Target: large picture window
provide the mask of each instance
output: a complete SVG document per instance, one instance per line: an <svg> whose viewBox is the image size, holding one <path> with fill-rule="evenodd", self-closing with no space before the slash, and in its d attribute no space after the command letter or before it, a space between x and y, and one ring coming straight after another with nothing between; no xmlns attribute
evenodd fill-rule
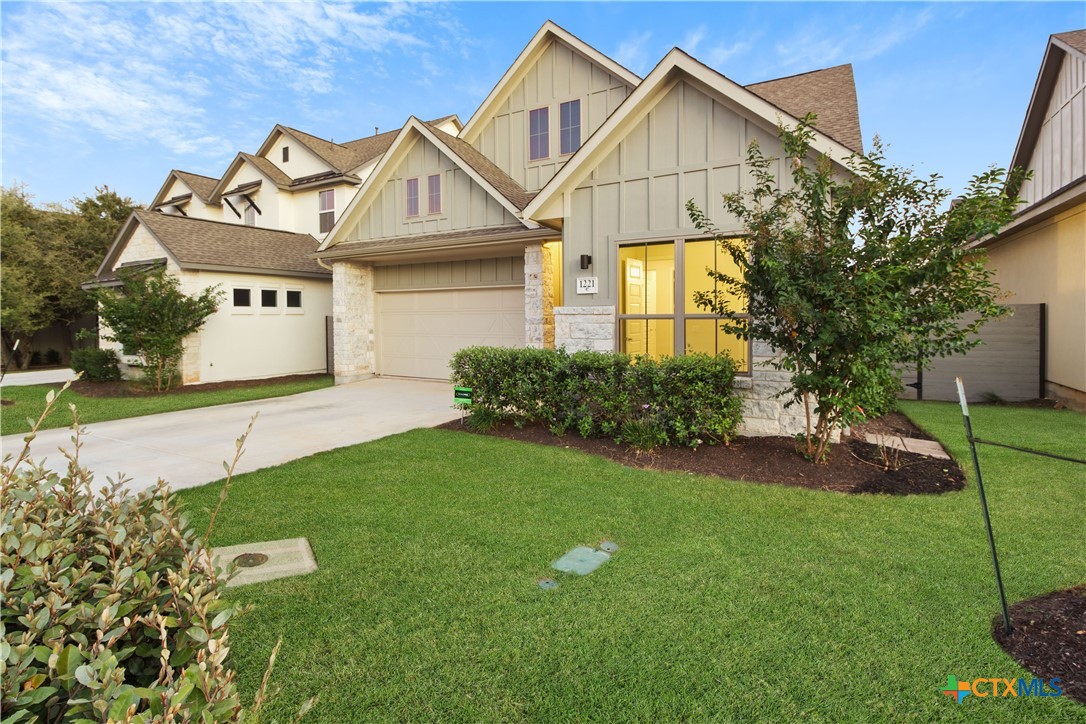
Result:
<svg viewBox="0 0 1086 724"><path fill-rule="evenodd" d="M619 345L622 352L655 357L692 353L727 354L734 359L740 372L749 372L749 343L720 330L720 318L695 305L695 292L713 292L716 283L708 274L709 270L735 274L737 270L732 259L712 240L674 241L625 245L619 248ZM731 305L741 317L747 309L741 299L735 299Z"/></svg>

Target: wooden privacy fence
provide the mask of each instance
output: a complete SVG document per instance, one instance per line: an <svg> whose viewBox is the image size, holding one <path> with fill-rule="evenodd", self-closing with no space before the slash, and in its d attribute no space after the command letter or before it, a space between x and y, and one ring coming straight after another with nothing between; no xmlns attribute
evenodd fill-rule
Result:
<svg viewBox="0 0 1086 724"><path fill-rule="evenodd" d="M1045 304L1040 304L1010 305L1012 315L988 322L978 331L982 343L964 355L935 359L930 368L917 375L915 368L902 375L906 386L900 397L907 399L954 401L958 399L954 377L960 377L965 381L969 402L981 402L999 399L1010 402L1026 401L1044 397L1045 366ZM967 324L975 315L966 319Z"/></svg>

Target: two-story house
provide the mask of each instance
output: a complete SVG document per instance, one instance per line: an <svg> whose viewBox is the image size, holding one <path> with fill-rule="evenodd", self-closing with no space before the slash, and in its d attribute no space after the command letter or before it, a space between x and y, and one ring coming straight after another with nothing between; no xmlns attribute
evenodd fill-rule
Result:
<svg viewBox="0 0 1086 724"><path fill-rule="evenodd" d="M792 122L811 110L820 116L814 147L840 165L862 147L852 67L841 66L743 87L675 48L643 79L550 21L535 35L457 135L411 117L322 243L315 257L332 266L336 381L350 381L375 374L447 379L449 358L460 347L478 344L608 350L654 355L729 352L742 366L747 434L790 434L800 429L802 419L773 396L783 386L779 373L754 365L771 351L722 334L715 319L693 305L693 293L711 283L705 269L727 263L714 244L693 228L683 206L693 198L725 232L740 227L724 214L719 195L748 185L746 146L755 138L771 154L784 155L777 139L778 121Z"/></svg>
<svg viewBox="0 0 1086 724"><path fill-rule="evenodd" d="M117 268L162 265L181 280L183 288L191 292L219 285L226 299L200 332L186 340L181 376L185 384L320 372L327 369L327 320L331 313L331 271L310 257L398 133L392 130L339 144L278 124L254 154L239 152L219 179L173 169L147 210L138 210L126 221L98 271L95 285L117 284ZM456 115L431 122L454 133L462 127ZM129 364L136 358L122 357Z"/></svg>

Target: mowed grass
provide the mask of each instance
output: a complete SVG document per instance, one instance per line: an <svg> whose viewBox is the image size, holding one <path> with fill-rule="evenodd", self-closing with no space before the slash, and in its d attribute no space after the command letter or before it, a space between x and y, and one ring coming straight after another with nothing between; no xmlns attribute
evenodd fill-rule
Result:
<svg viewBox="0 0 1086 724"><path fill-rule="evenodd" d="M215 545L306 536L321 567L312 575L231 589L230 595L254 607L232 625L232 654L243 693L251 701L276 640L284 640L272 682L282 690L269 706L271 717L286 720L312 695L320 696L312 721L456 720L631 721L707 720L924 721L1086 721L1086 709L1068 699L967 699L961 706L939 693L951 673L961 679L1028 675L993 642L988 627L999 609L975 486L943 496L853 496L627 468L574 451L440 430L420 430L237 477L212 538ZM1083 467L989 448L981 456L1010 600L1015 601L1086 581L1086 482ZM977 435L1081 455L1086 427L1075 413L1001 408L976 408ZM554 573L548 564L570 548L607 538L622 547L600 570L581 578ZM965 461L960 415L954 405L921 403L904 408ZM201 530L221 488L214 484L180 493ZM541 591L536 580L553 574L562 584L556 591Z"/></svg>
<svg viewBox="0 0 1086 724"><path fill-rule="evenodd" d="M150 394L138 397L96 397L84 396L71 389L64 393L61 404L47 418L40 429L46 429L69 426L73 422L67 404L76 404L80 422L84 424L189 409L290 395L331 386L335 378L329 375L300 381L294 381L231 389L210 390L205 392ZM44 408L46 395L52 389L60 389L54 385L3 387L0 396L15 403L0 408L0 434L4 435L29 432L30 428L27 418L37 419Z"/></svg>

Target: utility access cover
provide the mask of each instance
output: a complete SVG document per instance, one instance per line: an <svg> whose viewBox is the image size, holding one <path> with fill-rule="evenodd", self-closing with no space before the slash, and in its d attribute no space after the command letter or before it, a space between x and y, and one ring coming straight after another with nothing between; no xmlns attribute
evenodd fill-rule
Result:
<svg viewBox="0 0 1086 724"><path fill-rule="evenodd" d="M579 546L572 549L552 564L552 568L564 572L585 575L590 573L609 560L610 554L601 550L597 550L584 546Z"/></svg>

